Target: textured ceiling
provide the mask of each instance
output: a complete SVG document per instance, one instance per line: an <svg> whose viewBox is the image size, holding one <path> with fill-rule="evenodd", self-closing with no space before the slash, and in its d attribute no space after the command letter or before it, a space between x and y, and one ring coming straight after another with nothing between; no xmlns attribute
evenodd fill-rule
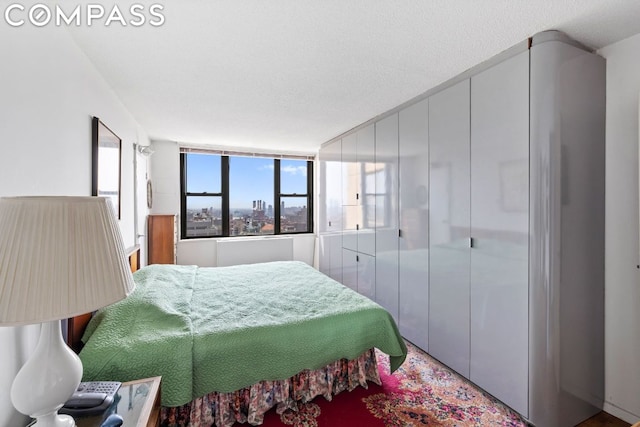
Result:
<svg viewBox="0 0 640 427"><path fill-rule="evenodd" d="M551 29L560 30L590 47L599 48L640 32L640 0L316 0L158 0L164 7L165 24L158 27L85 26L71 29L73 37L152 139L277 151L315 152L322 143L408 100L538 32Z"/></svg>

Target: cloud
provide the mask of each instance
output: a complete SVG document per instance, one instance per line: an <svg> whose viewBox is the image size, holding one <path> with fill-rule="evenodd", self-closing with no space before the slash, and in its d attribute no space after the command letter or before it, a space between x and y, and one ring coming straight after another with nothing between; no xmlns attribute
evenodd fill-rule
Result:
<svg viewBox="0 0 640 427"><path fill-rule="evenodd" d="M297 175L299 174L303 176L306 176L307 172L307 166L305 165L303 166L287 166L281 167L281 173L287 173L293 175Z"/></svg>
<svg viewBox="0 0 640 427"><path fill-rule="evenodd" d="M307 168L306 164L298 166L290 165L285 165L280 167L281 174L289 174L294 176L299 175L306 177L307 175ZM268 170L273 171L274 167L273 163L263 165L259 166L259 170Z"/></svg>

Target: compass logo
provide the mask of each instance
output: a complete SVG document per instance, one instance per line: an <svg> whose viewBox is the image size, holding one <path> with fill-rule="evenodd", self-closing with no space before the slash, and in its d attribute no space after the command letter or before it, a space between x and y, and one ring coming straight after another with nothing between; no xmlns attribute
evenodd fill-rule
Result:
<svg viewBox="0 0 640 427"><path fill-rule="evenodd" d="M37 27L43 27L48 25L63 26L79 26L83 25L92 26L97 23L108 27L112 25L140 27L146 24L156 27L163 25L165 21L165 17L163 13L164 8L163 4L152 4L147 8L141 4L133 4L126 8L121 8L117 4L110 8L97 4L76 5L73 9L69 8L63 9L60 5L50 6L42 3L38 3L28 6L18 3L13 3L4 10L4 19L11 27L20 27L28 23Z"/></svg>

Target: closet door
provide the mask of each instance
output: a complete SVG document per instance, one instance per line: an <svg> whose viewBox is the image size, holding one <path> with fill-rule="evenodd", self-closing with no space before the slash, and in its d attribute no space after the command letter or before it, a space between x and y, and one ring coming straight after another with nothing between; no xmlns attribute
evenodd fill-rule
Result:
<svg viewBox="0 0 640 427"><path fill-rule="evenodd" d="M357 153L357 135L353 133L342 138L341 149L342 173L342 203L343 207L342 212L343 247L357 252L358 245L357 236L357 228L360 221L360 212L358 208L358 202L360 189L359 168Z"/></svg>
<svg viewBox="0 0 640 427"><path fill-rule="evenodd" d="M327 187L326 196L327 228L327 232L324 236L325 241L325 245L328 249L329 257L329 276L342 283L342 233L343 229L342 218L342 206L341 202L342 190L342 179L341 140L331 143L326 165L326 183Z"/></svg>
<svg viewBox="0 0 640 427"><path fill-rule="evenodd" d="M429 353L464 376L469 377L469 322L470 250L469 246L470 218L470 81L465 80L434 95L429 98L429 206L430 210L429 221Z"/></svg>
<svg viewBox="0 0 640 427"><path fill-rule="evenodd" d="M328 253L330 257L329 264L329 271L328 275L335 280L342 283L343 279L342 252L342 236L338 233L332 233L332 234L325 236L325 244L328 249Z"/></svg>
<svg viewBox="0 0 640 427"><path fill-rule="evenodd" d="M358 253L356 258L357 268L357 289L359 293L373 300L375 299L376 268L375 257L362 253Z"/></svg>
<svg viewBox="0 0 640 427"><path fill-rule="evenodd" d="M358 251L358 232L359 224L361 221L361 213L362 211L361 206L355 205L344 205L342 208L343 217L342 224L343 228L342 239L342 247L354 251Z"/></svg>
<svg viewBox="0 0 640 427"><path fill-rule="evenodd" d="M342 138L341 149L341 159L343 168L342 175L343 184L342 201L342 205L355 205L358 203L357 196L360 190L359 174L357 156L357 135L353 133Z"/></svg>
<svg viewBox="0 0 640 427"><path fill-rule="evenodd" d="M346 249L342 249L343 280L343 284L348 287L357 292L374 300L375 284L375 257Z"/></svg>
<svg viewBox="0 0 640 427"><path fill-rule="evenodd" d="M357 203L360 207L359 212L360 216L359 220L357 236L357 250L359 252L375 256L376 246L375 236L376 210L375 153L375 132L373 124L357 131L357 161L359 173L358 177L359 183L359 189L357 197Z"/></svg>
<svg viewBox="0 0 640 427"><path fill-rule="evenodd" d="M342 282L342 184L341 139L321 148L319 152L319 222L318 226L319 238L319 270L338 281Z"/></svg>
<svg viewBox="0 0 640 427"><path fill-rule="evenodd" d="M375 168L370 172L374 174L376 188L375 203L376 225L375 229L376 257L376 301L389 311L394 319L398 321L399 302L398 295L398 114L394 114L379 121L375 124L376 158Z"/></svg>
<svg viewBox="0 0 640 427"><path fill-rule="evenodd" d="M319 151L318 156L319 175L318 198L318 225L319 247L318 266L320 271L328 275L330 274L330 259L329 246L323 237L327 234L328 215L327 210L328 206L327 201L327 187L326 183L327 179L326 163L327 165L326 154L326 148L322 147Z"/></svg>
<svg viewBox="0 0 640 427"><path fill-rule="evenodd" d="M348 287L357 292L358 290L358 275L357 252L352 251L348 249L342 249L342 261L343 271L342 275L343 279L342 284Z"/></svg>
<svg viewBox="0 0 640 427"><path fill-rule="evenodd" d="M428 222L429 202L428 197L429 179L429 169L425 166L429 164L428 125L428 100L426 99L403 110L399 114L399 232L399 252L398 256L399 268L399 328L402 335L410 341L428 352L429 272L428 239Z"/></svg>
<svg viewBox="0 0 640 427"><path fill-rule="evenodd" d="M525 416L528 409L528 264L529 204L529 53L527 50L471 78L471 234L473 241L471 252L471 350L470 379Z"/></svg>
<svg viewBox="0 0 640 427"><path fill-rule="evenodd" d="M341 156L342 148L341 139L326 146L321 152L324 150L321 160L321 168L324 164L323 172L324 171L322 182L325 197L323 210L326 214L326 217L324 226L326 231L331 233L342 231L342 183L342 163Z"/></svg>

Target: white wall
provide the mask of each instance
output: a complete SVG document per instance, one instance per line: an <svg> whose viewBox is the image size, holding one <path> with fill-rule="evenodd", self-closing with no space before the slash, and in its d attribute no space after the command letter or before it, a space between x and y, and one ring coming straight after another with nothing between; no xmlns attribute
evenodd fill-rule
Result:
<svg viewBox="0 0 640 427"><path fill-rule="evenodd" d="M148 138L74 42L66 29L53 27L39 28L26 26L15 28L0 25L0 95L0 196L43 195L91 195L91 116L97 116L123 139L122 168L122 217L120 224L126 247L136 243L134 213L134 143L149 144ZM13 409L9 395L10 387L14 376L34 346L39 327L0 327L0 402L0 426L26 425L26 418ZM144 195L144 175L138 179L138 193Z"/></svg>
<svg viewBox="0 0 640 427"><path fill-rule="evenodd" d="M631 423L640 420L640 280L638 266L640 264L638 246L639 237L638 186L638 106L640 90L640 34L603 48L598 52L607 59L606 169L605 320L605 410Z"/></svg>

